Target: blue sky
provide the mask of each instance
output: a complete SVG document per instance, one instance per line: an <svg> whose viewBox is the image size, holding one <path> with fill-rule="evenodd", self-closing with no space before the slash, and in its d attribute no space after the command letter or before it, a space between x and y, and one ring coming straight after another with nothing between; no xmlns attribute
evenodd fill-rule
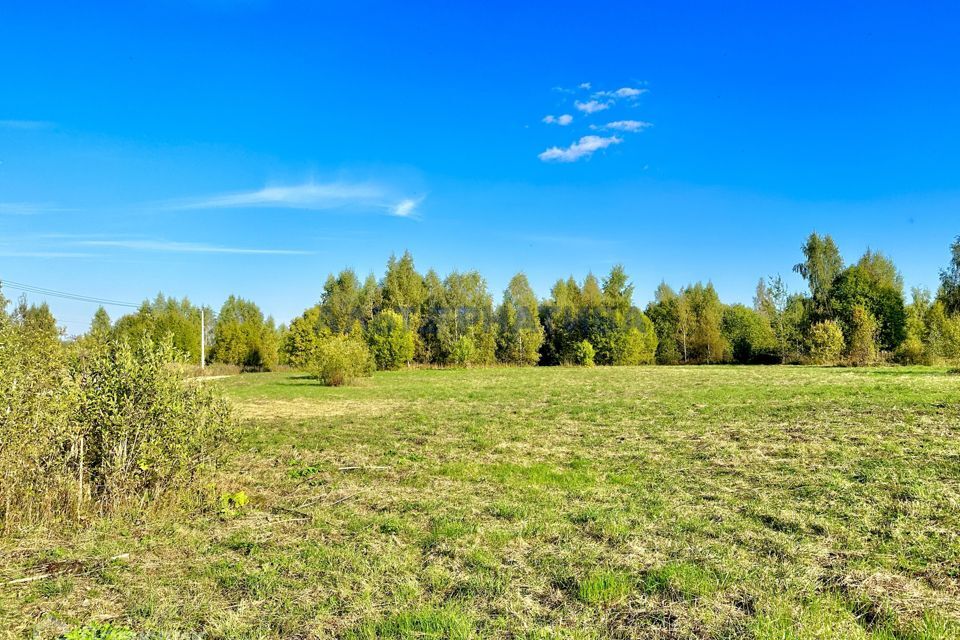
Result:
<svg viewBox="0 0 960 640"><path fill-rule="evenodd" d="M604 2L500 3L299 3L262 0L169 0L153 3L2 2L0 14L0 278L61 290L136 302L160 291L217 307L230 292L253 299L282 322L317 301L326 274L346 266L380 275L388 255L410 249L421 269L479 269L497 297L513 272L525 271L542 297L556 278L606 272L614 262L624 262L637 287L636 303L644 304L662 278L676 286L711 278L725 300L749 302L758 276L781 273L801 289L789 267L799 260L799 245L810 230L832 233L849 261L869 246L892 255L908 284L933 287L960 225L960 85L956 3L750 3ZM51 306L70 332L83 331L94 309L91 305L50 298Z"/></svg>

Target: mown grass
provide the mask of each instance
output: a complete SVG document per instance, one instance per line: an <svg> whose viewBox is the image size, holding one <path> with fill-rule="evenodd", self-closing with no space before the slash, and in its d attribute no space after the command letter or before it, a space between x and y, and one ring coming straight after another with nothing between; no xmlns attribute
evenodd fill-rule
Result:
<svg viewBox="0 0 960 640"><path fill-rule="evenodd" d="M4 582L57 566L76 567L46 580L0 587L0 626L11 635L52 634L99 621L163 637L179 632L215 638L830 638L915 639L960 637L960 382L943 369L872 369L662 367L654 368L431 370L382 373L358 387L328 389L296 374L255 374L208 382L222 386L246 418L240 451L218 480L219 492L249 495L249 504L230 509L158 510L139 519L94 520L78 531L41 531L0 542L0 577ZM104 561L127 552L128 560Z"/></svg>

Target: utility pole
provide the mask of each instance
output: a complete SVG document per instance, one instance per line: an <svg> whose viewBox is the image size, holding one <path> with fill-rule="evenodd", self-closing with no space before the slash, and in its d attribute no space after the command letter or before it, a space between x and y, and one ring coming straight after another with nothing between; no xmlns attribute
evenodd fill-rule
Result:
<svg viewBox="0 0 960 640"><path fill-rule="evenodd" d="M204 310L201 305L201 352L200 365L201 369L205 369L205 349Z"/></svg>

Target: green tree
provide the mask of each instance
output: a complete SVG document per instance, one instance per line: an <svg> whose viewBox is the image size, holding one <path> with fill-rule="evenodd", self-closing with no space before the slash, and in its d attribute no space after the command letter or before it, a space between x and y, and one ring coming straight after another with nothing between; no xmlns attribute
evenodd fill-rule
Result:
<svg viewBox="0 0 960 640"><path fill-rule="evenodd" d="M111 320L107 311L101 306L99 306L92 319L88 335L99 341L107 340L111 334L113 329Z"/></svg>
<svg viewBox="0 0 960 640"><path fill-rule="evenodd" d="M256 303L231 295L224 303L217 317L211 354L212 361L241 366L247 369L270 369L276 366L278 359L278 338L272 318L266 319Z"/></svg>
<svg viewBox="0 0 960 640"><path fill-rule="evenodd" d="M711 282L706 285L697 283L684 289L681 293L682 302L686 303L686 310L681 306L680 322L685 334L689 330L689 339L684 335L684 342L689 342L689 356L696 362L710 364L724 361L730 345L723 336L722 329L723 306Z"/></svg>
<svg viewBox="0 0 960 640"><path fill-rule="evenodd" d="M497 359L502 362L520 365L536 365L540 358L540 348L544 341L544 330L540 322L537 299L525 275L521 273L512 278L503 294L503 300L497 311Z"/></svg>
<svg viewBox="0 0 960 640"><path fill-rule="evenodd" d="M781 359L777 352L776 336L766 316L758 311L740 304L735 304L724 309L721 330L723 337L731 346L731 355L733 360L738 363L767 363Z"/></svg>
<svg viewBox="0 0 960 640"><path fill-rule="evenodd" d="M821 236L816 233L812 233L802 247L804 261L794 266L794 271L800 274L807 282L811 292L813 317L818 320L830 317L831 308L829 303L831 290L835 279L845 267L836 244L830 235Z"/></svg>
<svg viewBox="0 0 960 640"><path fill-rule="evenodd" d="M189 362L199 363L201 347L201 310L186 298L179 300L159 293L152 301L144 301L136 312L120 317L114 325L113 336L120 340L125 339L132 344L137 343L145 336L155 343L163 342L168 335L172 339L174 349L186 354ZM214 315L210 309L205 309L206 317L209 321Z"/></svg>
<svg viewBox="0 0 960 640"><path fill-rule="evenodd" d="M956 314L960 313L960 236L957 236L951 247L951 257L949 265L944 269L940 271L940 289L938 294L938 298L943 304L947 314Z"/></svg>
<svg viewBox="0 0 960 640"><path fill-rule="evenodd" d="M582 340L575 345L572 361L575 365L590 367L594 366L594 361L595 351L590 342L586 340Z"/></svg>
<svg viewBox="0 0 960 640"><path fill-rule="evenodd" d="M928 318L932 305L930 290L915 287L912 291L912 301L906 308L906 337L899 347L897 354L898 361L904 364L931 364L932 356L928 348L929 332Z"/></svg>
<svg viewBox="0 0 960 640"><path fill-rule="evenodd" d="M646 307L646 314L653 323L658 341L656 356L656 362L660 364L678 364L681 360L682 354L678 342L679 332L678 328L679 320L679 300L677 294L665 282L661 282L654 294L654 300Z"/></svg>
<svg viewBox="0 0 960 640"><path fill-rule="evenodd" d="M866 366L874 363L877 358L877 338L878 324L873 315L863 305L858 305L852 310L851 329L849 343L848 356L850 363L856 366Z"/></svg>
<svg viewBox="0 0 960 640"><path fill-rule="evenodd" d="M811 328L809 334L809 350L812 363L822 365L832 365L838 362L843 352L845 346L843 333L838 324L831 320L816 322Z"/></svg>
<svg viewBox="0 0 960 640"><path fill-rule="evenodd" d="M841 326L849 343L852 339L852 333L855 329L854 310L862 306L875 318L879 326L878 337L879 346L883 351L894 352L906 336L906 318L902 287L902 280L891 260L882 254L868 250L858 263L847 268L836 277L830 294L831 315Z"/></svg>
<svg viewBox="0 0 960 640"><path fill-rule="evenodd" d="M415 347L413 332L405 326L403 318L399 313L390 309L385 309L377 314L368 326L366 334L369 348L378 369L383 370L393 370L398 369L407 364L413 359Z"/></svg>
<svg viewBox="0 0 960 640"><path fill-rule="evenodd" d="M368 312L365 304L370 296L370 291L361 296L361 286L354 271L350 269L345 269L336 276L329 275L323 289L320 306L322 319L331 332L343 334L348 333L353 329L356 323L361 323Z"/></svg>
<svg viewBox="0 0 960 640"><path fill-rule="evenodd" d="M475 271L460 273L455 271L447 276L443 283L443 298L444 306L439 312L437 320L437 334L440 351L440 362L445 363L454 362L454 351L462 345L461 338L468 337L474 347L470 362L461 364L492 364L495 360L496 337L493 322L493 308L492 299L487 290L486 281Z"/></svg>
<svg viewBox="0 0 960 640"><path fill-rule="evenodd" d="M769 279L769 283L762 277L758 283L754 299L754 308L766 321L773 333L776 344L776 350L781 363L786 363L791 349L791 344L794 338L793 333L796 328L791 325L788 309L790 298L787 286L781 277L777 276Z"/></svg>
<svg viewBox="0 0 960 640"><path fill-rule="evenodd" d="M282 346L284 361L294 367L302 369L307 368L312 361L314 354L319 347L321 341L330 336L330 330L323 321L319 305L315 305L293 320L283 335Z"/></svg>

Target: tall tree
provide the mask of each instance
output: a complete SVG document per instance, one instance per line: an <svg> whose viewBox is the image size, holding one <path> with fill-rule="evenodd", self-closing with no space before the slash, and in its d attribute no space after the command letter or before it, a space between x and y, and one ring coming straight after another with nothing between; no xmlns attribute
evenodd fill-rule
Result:
<svg viewBox="0 0 960 640"><path fill-rule="evenodd" d="M109 315L103 306L99 306L93 317L88 334L95 339L102 341L107 339L110 335L112 331L112 324Z"/></svg>
<svg viewBox="0 0 960 640"><path fill-rule="evenodd" d="M885 351L894 352L906 336L906 321L901 278L891 260L882 254L868 251L858 262L842 271L835 280L830 296L831 314L843 328L847 344L851 342L855 325L854 312L857 307L863 306L879 325L878 339L880 348Z"/></svg>
<svg viewBox="0 0 960 640"><path fill-rule="evenodd" d="M654 300L647 305L646 314L654 326L658 340L658 345L656 355L656 362L660 364L676 364L680 362L682 354L678 339L679 335L678 330L679 315L678 304L679 300L675 291L665 282L661 282L654 294Z"/></svg>
<svg viewBox="0 0 960 640"><path fill-rule="evenodd" d="M960 236L957 236L951 247L951 257L949 265L944 269L940 271L940 289L937 298L943 302L945 309L948 314L956 314L960 313Z"/></svg>
<svg viewBox="0 0 960 640"><path fill-rule="evenodd" d="M344 269L336 276L330 274L326 280L321 298L321 314L324 321L332 333L346 334L351 331L356 323L360 323L365 314L361 297L361 287L355 272L351 269Z"/></svg>
<svg viewBox="0 0 960 640"><path fill-rule="evenodd" d="M214 340L211 350L211 360L253 369L270 369L278 363L278 340L272 318L265 318L258 306L253 302L231 295L224 303L217 318L214 333Z"/></svg>
<svg viewBox="0 0 960 640"><path fill-rule="evenodd" d="M762 277L758 283L754 300L754 307L766 320L772 329L776 342L777 350L781 363L786 363L790 347L792 328L788 322L787 309L790 298L787 287L781 276L778 275L769 279L769 283Z"/></svg>
<svg viewBox="0 0 960 640"><path fill-rule="evenodd" d="M503 300L497 311L498 332L497 337L497 357L499 361L512 364L536 365L540 358L539 350L544 340L544 329L540 322L537 299L525 275L520 273L512 278L503 294Z"/></svg>
<svg viewBox="0 0 960 640"><path fill-rule="evenodd" d="M811 292L813 316L818 319L829 317L830 312L829 297L833 282L845 266L836 244L830 235L821 236L814 232L810 234L802 249L805 260L794 266L794 271L800 274L807 282Z"/></svg>

